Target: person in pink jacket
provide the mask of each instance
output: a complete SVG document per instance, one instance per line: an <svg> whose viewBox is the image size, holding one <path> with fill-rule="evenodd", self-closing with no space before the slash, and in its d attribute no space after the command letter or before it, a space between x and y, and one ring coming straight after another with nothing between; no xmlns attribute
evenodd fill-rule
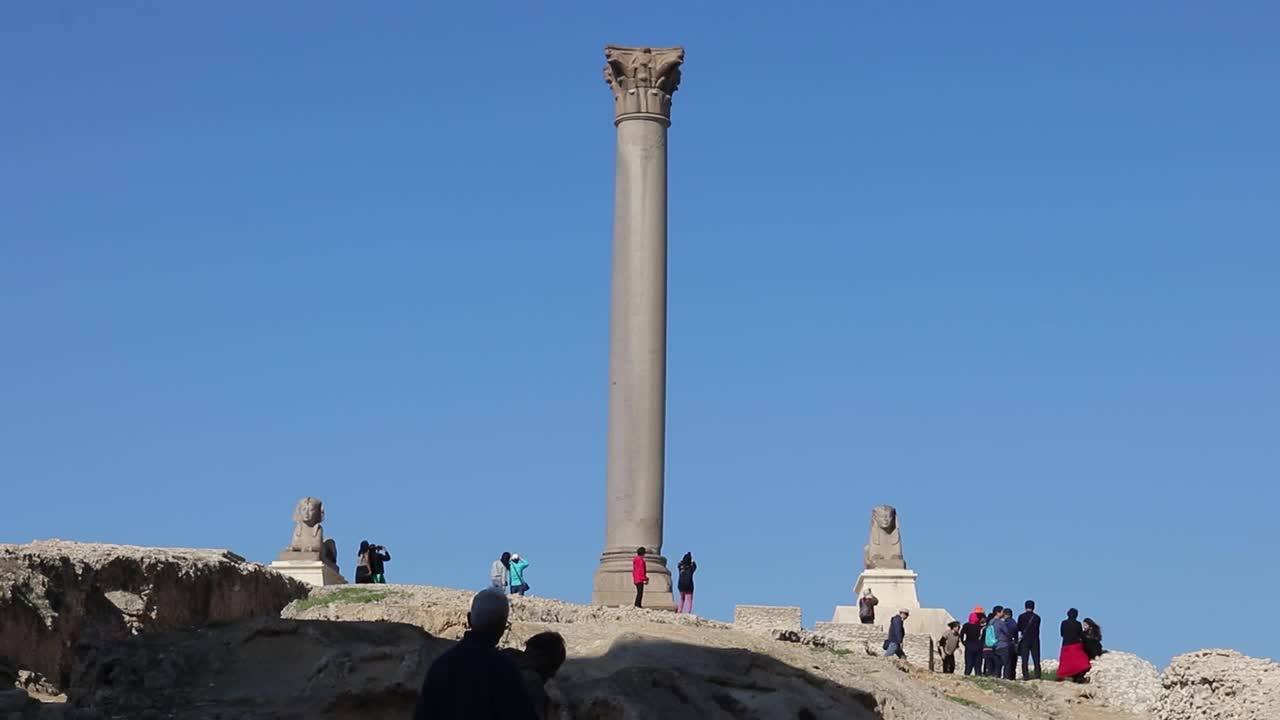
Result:
<svg viewBox="0 0 1280 720"><path fill-rule="evenodd" d="M649 581L647 573L647 564L645 559L646 551L644 547L639 547L633 560L633 571L632 569L633 581L636 587L635 608L641 608L643 599L645 585L647 585Z"/></svg>

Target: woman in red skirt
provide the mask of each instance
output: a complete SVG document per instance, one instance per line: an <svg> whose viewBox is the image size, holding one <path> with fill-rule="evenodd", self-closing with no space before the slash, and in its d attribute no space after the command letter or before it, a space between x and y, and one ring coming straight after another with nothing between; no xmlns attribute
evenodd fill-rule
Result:
<svg viewBox="0 0 1280 720"><path fill-rule="evenodd" d="M1064 679L1069 678L1074 682L1081 683L1085 681L1084 676L1091 668L1091 663L1085 651L1083 643L1083 626L1078 620L1078 610L1073 608L1068 610L1067 617L1061 624L1062 647L1059 659L1058 672L1059 677Z"/></svg>

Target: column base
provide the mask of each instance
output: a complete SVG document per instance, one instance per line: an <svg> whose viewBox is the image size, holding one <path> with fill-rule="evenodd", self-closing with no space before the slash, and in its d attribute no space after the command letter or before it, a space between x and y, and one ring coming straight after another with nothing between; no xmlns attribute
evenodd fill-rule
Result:
<svg viewBox="0 0 1280 720"><path fill-rule="evenodd" d="M624 550L606 550L602 555L600 564L594 576L592 599L592 605L619 607L634 605L636 590L632 578L632 559L635 555L634 549ZM651 554L645 556L649 583L644 589L643 608L671 611L676 609L672 591L672 577L665 557Z"/></svg>

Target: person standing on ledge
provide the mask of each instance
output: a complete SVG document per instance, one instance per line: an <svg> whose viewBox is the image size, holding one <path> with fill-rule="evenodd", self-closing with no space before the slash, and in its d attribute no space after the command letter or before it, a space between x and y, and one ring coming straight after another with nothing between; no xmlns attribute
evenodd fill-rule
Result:
<svg viewBox="0 0 1280 720"><path fill-rule="evenodd" d="M632 578L636 588L636 594L634 606L640 609L643 605L644 586L648 584L649 580L647 573L647 563L645 559L646 551L644 547L639 547L633 560Z"/></svg>
<svg viewBox="0 0 1280 720"><path fill-rule="evenodd" d="M1029 672L1028 659L1033 660L1034 670L1034 679L1041 680L1040 634L1041 618L1035 611L1035 602L1029 599L1025 604L1026 611L1018 618L1018 629L1020 634L1019 655L1021 660L1022 678L1025 682L1032 678Z"/></svg>
<svg viewBox="0 0 1280 720"><path fill-rule="evenodd" d="M1017 643L1017 624L1012 615L1011 607L1005 607L998 622L996 653L999 665L999 671L996 676L1003 679L1010 680L1016 679L1014 659L1014 654Z"/></svg>
<svg viewBox="0 0 1280 720"><path fill-rule="evenodd" d="M677 587L680 597L677 613L691 614L693 609L694 575L697 569L697 564L693 560L691 552L687 552L679 563L678 568L679 573Z"/></svg>
<svg viewBox="0 0 1280 720"><path fill-rule="evenodd" d="M391 561L391 556L384 546L378 545L370 545L368 549L367 561L369 570L370 582L380 584L386 584L384 563Z"/></svg>
<svg viewBox="0 0 1280 720"><path fill-rule="evenodd" d="M871 588L867 587L864 591L863 595L859 600L859 617L861 624L874 624L875 620L875 608L880 601L874 595Z"/></svg>
<svg viewBox="0 0 1280 720"><path fill-rule="evenodd" d="M983 649L983 629L984 609L979 605L971 612L968 622L961 628L961 640L965 649L965 664L964 675L982 675L983 671L982 663Z"/></svg>
<svg viewBox="0 0 1280 720"><path fill-rule="evenodd" d="M491 588L501 591L505 594L509 585L508 579L511 556L511 552L503 552L499 559L494 561L491 567L490 580Z"/></svg>
<svg viewBox="0 0 1280 720"><path fill-rule="evenodd" d="M420 690L413 716L414 720L537 720L538 716L526 690L520 670L512 660L496 648L508 626L509 604L506 595L492 588L479 592L474 598L467 619L469 629L458 643L441 655L431 664Z"/></svg>
<svg viewBox="0 0 1280 720"><path fill-rule="evenodd" d="M525 570L529 565L528 561L521 558L520 554L516 553L510 556L509 568L510 586L510 591L512 595L518 595L523 596L531 587L525 582L523 574Z"/></svg>
<svg viewBox="0 0 1280 720"><path fill-rule="evenodd" d="M905 621L909 616L909 612L904 609L891 619L887 638L884 643L885 657L891 657L895 656L901 659L907 659L902 646L905 640Z"/></svg>
<svg viewBox="0 0 1280 720"><path fill-rule="evenodd" d="M1062 645L1057 673L1061 679L1069 678L1074 682L1081 683L1085 682L1084 676L1091 668L1091 662L1085 651L1083 643L1083 628L1078 619L1078 609L1072 608L1067 611L1067 618L1061 623L1060 630Z"/></svg>
<svg viewBox="0 0 1280 720"><path fill-rule="evenodd" d="M961 624L957 621L948 622L948 628L938 642L938 651L942 658L942 673L947 674L954 674L956 669L956 661L955 654L960 646L960 634Z"/></svg>
<svg viewBox="0 0 1280 720"><path fill-rule="evenodd" d="M364 584L372 582L369 561L369 555L370 545L367 540L362 540L357 553L358 559L355 574L354 582L357 584Z"/></svg>

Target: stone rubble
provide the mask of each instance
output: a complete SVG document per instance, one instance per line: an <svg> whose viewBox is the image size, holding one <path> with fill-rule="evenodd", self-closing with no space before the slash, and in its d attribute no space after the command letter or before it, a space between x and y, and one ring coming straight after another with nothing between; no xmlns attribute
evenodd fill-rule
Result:
<svg viewBox="0 0 1280 720"><path fill-rule="evenodd" d="M1153 706L1153 715L1158 720L1275 720L1280 717L1280 664L1268 659L1248 657L1231 650L1212 649L1185 654L1174 658L1161 677L1162 693Z"/></svg>

